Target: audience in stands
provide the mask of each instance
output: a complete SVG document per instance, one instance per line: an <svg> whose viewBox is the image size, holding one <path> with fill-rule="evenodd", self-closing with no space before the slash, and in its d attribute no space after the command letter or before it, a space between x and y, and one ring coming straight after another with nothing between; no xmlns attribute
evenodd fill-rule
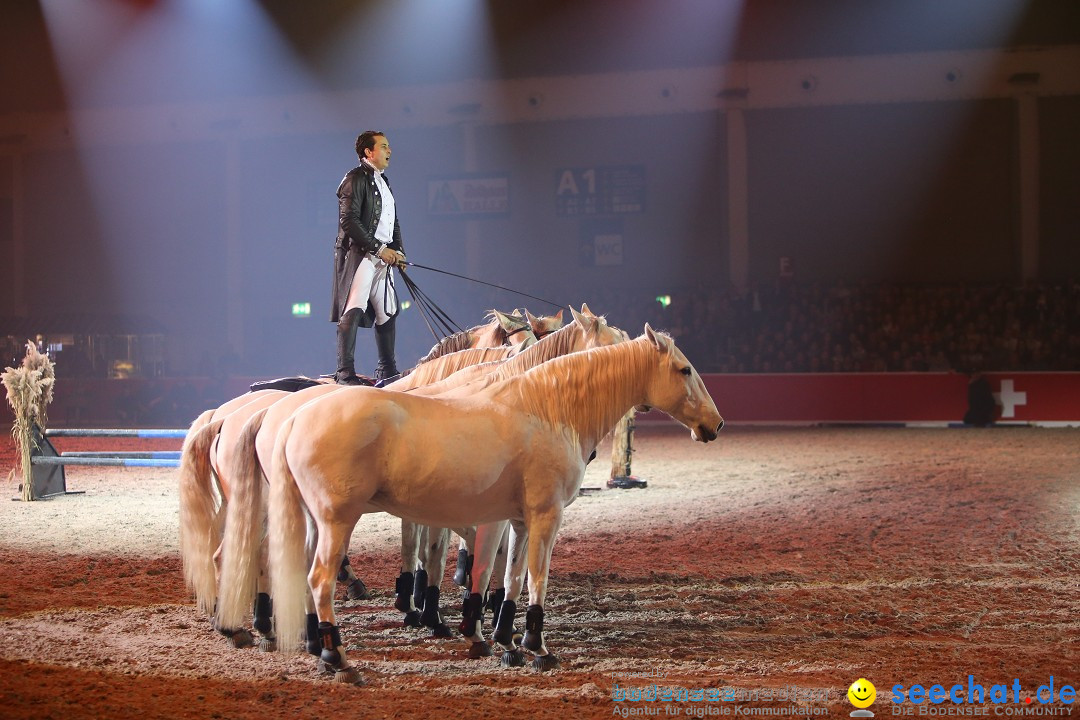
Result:
<svg viewBox="0 0 1080 720"><path fill-rule="evenodd" d="M668 330L701 372L742 373L988 371L1080 371L1080 281L1053 284L937 285L850 283L800 283L788 280L743 291L696 287L674 292L667 307L640 292L600 292L594 306L607 309L609 320L620 327L638 329L647 321L654 327Z"/></svg>

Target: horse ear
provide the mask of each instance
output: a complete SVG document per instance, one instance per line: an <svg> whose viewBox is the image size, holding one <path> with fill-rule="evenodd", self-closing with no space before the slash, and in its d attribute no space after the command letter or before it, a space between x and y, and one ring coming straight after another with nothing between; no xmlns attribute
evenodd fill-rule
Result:
<svg viewBox="0 0 1080 720"><path fill-rule="evenodd" d="M658 350L662 352L666 352L670 351L670 340L665 336L653 330L647 322L645 328L645 334Z"/></svg>
<svg viewBox="0 0 1080 720"><path fill-rule="evenodd" d="M559 324L561 326L563 322L563 309L560 309L553 317Z"/></svg>
<svg viewBox="0 0 1080 720"><path fill-rule="evenodd" d="M582 314L592 316L596 315L591 311L586 303L582 303L581 312Z"/></svg>
<svg viewBox="0 0 1080 720"><path fill-rule="evenodd" d="M516 324L513 318L504 313L497 310L492 310L501 327L504 331L508 332L512 330Z"/></svg>
<svg viewBox="0 0 1080 720"><path fill-rule="evenodd" d="M571 307L570 309L575 322L576 321L586 332L596 332L598 325L598 319L592 316L580 314Z"/></svg>

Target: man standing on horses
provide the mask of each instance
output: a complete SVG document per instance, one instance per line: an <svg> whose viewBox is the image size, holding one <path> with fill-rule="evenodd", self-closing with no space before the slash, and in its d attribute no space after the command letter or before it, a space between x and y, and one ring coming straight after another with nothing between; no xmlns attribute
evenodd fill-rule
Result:
<svg viewBox="0 0 1080 720"><path fill-rule="evenodd" d="M384 132L368 130L357 136L355 148L360 164L343 178L337 190L339 206L339 225L334 254L334 282L331 321L337 323L337 368L335 379L338 384L349 385L367 384L356 375L354 357L357 328L374 326L378 360L375 376L376 382L398 375L395 356L395 326L399 305L391 268L405 260L395 201L388 180L383 174L390 161L391 149Z"/></svg>

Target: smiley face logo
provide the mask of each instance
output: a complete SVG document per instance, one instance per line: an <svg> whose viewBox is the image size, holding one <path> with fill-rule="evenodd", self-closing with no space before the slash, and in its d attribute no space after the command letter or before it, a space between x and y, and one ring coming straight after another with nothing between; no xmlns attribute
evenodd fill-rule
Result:
<svg viewBox="0 0 1080 720"><path fill-rule="evenodd" d="M847 695L851 704L857 708L863 709L868 707L874 703L876 696L876 690L874 685L864 678L860 678L849 686Z"/></svg>

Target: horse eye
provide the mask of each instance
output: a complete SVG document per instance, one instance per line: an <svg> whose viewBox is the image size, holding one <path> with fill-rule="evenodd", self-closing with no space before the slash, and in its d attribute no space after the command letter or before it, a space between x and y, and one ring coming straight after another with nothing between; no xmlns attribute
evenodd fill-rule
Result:
<svg viewBox="0 0 1080 720"><path fill-rule="evenodd" d="M682 367L680 371L682 374L687 376L691 375L691 368L689 367Z"/></svg>

